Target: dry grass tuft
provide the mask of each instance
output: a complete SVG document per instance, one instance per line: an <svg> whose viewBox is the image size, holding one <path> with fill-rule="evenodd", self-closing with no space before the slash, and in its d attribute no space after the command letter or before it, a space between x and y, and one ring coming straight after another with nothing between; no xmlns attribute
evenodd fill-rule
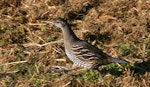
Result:
<svg viewBox="0 0 150 87"><path fill-rule="evenodd" d="M149 87L150 85L150 43L150 1L148 0L93 0L1 0L0 3L0 87L26 87L30 86L39 87L70 87L74 86L77 87L108 87ZM54 65L70 67L72 66L72 64L65 55L63 42L62 40L63 36L61 30L51 25L51 20L57 17L61 17L67 19L69 23L71 23L73 29L77 35L81 38L86 40L92 44L103 50L107 53L115 57L121 57L131 62L131 64L126 65L108 64L110 65L100 66L101 73L95 70L79 71L75 71L58 73L50 71L50 67Z"/></svg>

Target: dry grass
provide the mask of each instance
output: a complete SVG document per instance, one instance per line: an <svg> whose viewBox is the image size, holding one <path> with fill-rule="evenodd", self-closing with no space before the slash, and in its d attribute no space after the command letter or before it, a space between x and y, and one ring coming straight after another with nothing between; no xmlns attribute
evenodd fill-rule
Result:
<svg viewBox="0 0 150 87"><path fill-rule="evenodd" d="M74 87L72 86L79 87L140 87L150 87L150 21L150 0L1 0L0 3L0 87ZM51 25L51 20L57 17L62 17L68 20L72 24L72 28L79 37L86 40L92 44L103 50L107 53L115 57L121 57L131 62L131 64L123 65L111 64L98 67L101 71L100 74L97 70L79 71L74 71L63 73L58 73L50 71L50 67L54 65L71 67L72 63L68 60L65 54L62 39L63 38L61 30L56 28Z"/></svg>

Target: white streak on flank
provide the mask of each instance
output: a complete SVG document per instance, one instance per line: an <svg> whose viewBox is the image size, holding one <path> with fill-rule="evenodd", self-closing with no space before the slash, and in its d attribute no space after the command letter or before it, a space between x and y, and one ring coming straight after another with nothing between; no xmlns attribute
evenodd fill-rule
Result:
<svg viewBox="0 0 150 87"><path fill-rule="evenodd" d="M83 48L83 46L75 45L70 49L75 50L77 50Z"/></svg>
<svg viewBox="0 0 150 87"><path fill-rule="evenodd" d="M86 52L90 50L87 49L82 49L79 51Z"/></svg>
<svg viewBox="0 0 150 87"><path fill-rule="evenodd" d="M89 69L92 67L93 67L93 62L89 62L86 60L90 60L94 59L92 60L97 59L99 58L95 57L95 54L90 52L90 50L86 49L85 50L83 46L75 45L71 48L72 50L72 52L70 52L67 50L66 49L66 53L68 57L72 62L73 60L74 65L76 65L78 67L83 67Z"/></svg>
<svg viewBox="0 0 150 87"><path fill-rule="evenodd" d="M95 54L88 52L89 53L84 53L83 56L94 56Z"/></svg>
<svg viewBox="0 0 150 87"><path fill-rule="evenodd" d="M91 58L87 58L90 60L100 59L97 57L89 57Z"/></svg>
<svg viewBox="0 0 150 87"><path fill-rule="evenodd" d="M73 54L77 55L81 54L81 52L77 52L73 51Z"/></svg>

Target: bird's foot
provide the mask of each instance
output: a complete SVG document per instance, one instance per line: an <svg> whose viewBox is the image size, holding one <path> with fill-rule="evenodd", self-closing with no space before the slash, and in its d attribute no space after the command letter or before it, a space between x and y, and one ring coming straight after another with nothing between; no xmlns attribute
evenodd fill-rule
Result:
<svg viewBox="0 0 150 87"><path fill-rule="evenodd" d="M60 66L51 66L50 70L56 72L60 73L61 72L67 72L73 70L75 68L71 68Z"/></svg>

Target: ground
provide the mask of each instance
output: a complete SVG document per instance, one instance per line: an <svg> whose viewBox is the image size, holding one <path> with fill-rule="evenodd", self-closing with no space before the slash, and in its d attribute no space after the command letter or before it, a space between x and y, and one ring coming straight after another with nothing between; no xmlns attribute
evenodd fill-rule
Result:
<svg viewBox="0 0 150 87"><path fill-rule="evenodd" d="M98 87L150 87L150 21L150 0L1 0L0 3L0 87ZM87 41L93 45L101 49L106 53L114 57L118 58L122 58L132 63L126 65L122 65L114 63L105 65L99 67L100 72L96 70L88 70L64 72L55 72L50 70L50 66L58 66L71 67L72 63L67 57L64 52L63 35L62 30L52 25L52 19L59 17L66 19L70 23L73 30L78 37L82 39Z"/></svg>

